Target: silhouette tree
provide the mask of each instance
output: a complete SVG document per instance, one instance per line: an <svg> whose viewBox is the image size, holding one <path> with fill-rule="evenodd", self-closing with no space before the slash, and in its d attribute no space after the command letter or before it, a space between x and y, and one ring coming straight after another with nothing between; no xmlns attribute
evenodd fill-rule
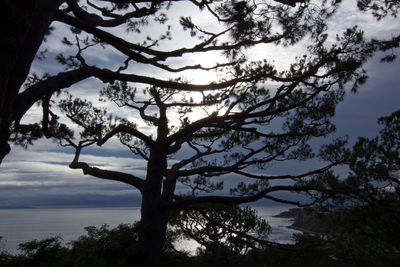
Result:
<svg viewBox="0 0 400 267"><path fill-rule="evenodd" d="M7 139L25 145L42 136L57 138L61 145L75 148L75 156L69 167L95 177L123 182L137 188L142 196L141 222L138 245L131 250L132 260L141 260L143 266L158 266L170 210L198 208L207 203L238 204L250 202L265 198L301 206L303 203L277 197L274 193L278 191L302 192L311 195L318 201L323 200L326 194L337 192L329 184L316 182L307 178L321 175L334 165L341 163L343 159L329 158L325 166L302 173L274 176L265 174L264 169L274 162L309 159L314 156L308 142L311 138L327 135L336 129L329 119L335 114L335 105L343 99L345 84L352 83L354 91L367 78L361 65L378 50L388 50L399 45L399 36L388 40L366 40L361 30L354 26L337 35L335 40L328 38L328 22L334 15L338 5L321 2L318 6L304 2L293 7L275 2L205 1L66 1L44 6L49 13L32 13L45 20L47 24L34 30L42 29L41 40L46 36L51 21L70 26L70 33L61 39L67 52L57 54L56 59L66 70L41 76L32 73L25 83L25 90L20 92L26 74L18 71L22 78L13 88L8 80L2 104L2 158L9 150ZM80 160L82 149L96 144L100 146L116 136L133 153L147 162L146 177L96 167ZM96 78L105 84L100 93L101 99L118 106L108 115L105 108L70 95L55 107L53 103L56 93L90 77ZM276 63L265 58L264 52L275 47L301 46L300 41L309 43L303 56L296 57L286 69L280 70ZM25 125L19 122L29 108L40 99L44 116L40 123ZM169 11L173 17L180 13L179 25L190 36L185 43L173 41L178 30L167 24ZM214 193L223 189L223 182L230 175L237 175L245 180L230 188L231 195ZM206 25L187 15L191 7L214 23ZM183 75L194 72L214 81L195 84ZM99 61L96 56L102 54L102 49L115 53L112 61ZM245 56L256 48L260 60L250 60ZM182 184L190 189L190 195L175 189ZM27 62L24 69L28 69L33 59L23 56ZM160 34L150 27L159 24ZM135 119L126 118L127 109ZM206 58L217 58L209 62L199 61ZM30 55L42 56L34 51ZM65 117L71 122L67 127Z"/></svg>
<svg viewBox="0 0 400 267"><path fill-rule="evenodd" d="M345 194L336 194L332 196L327 206L331 212L323 216L330 221L330 234L319 244L312 251L317 252L319 248L327 248L328 255L334 255L337 262L344 262L348 265L363 265L386 266L396 265L399 260L398 251L400 247L398 229L398 225L400 221L400 135L400 111L395 111L389 116L381 117L378 121L383 127L378 137L372 138L359 137L358 141L350 148L345 147L345 142L341 145L327 146L324 155L326 157L343 159L343 163L348 169L348 176L337 175L332 171L315 178L315 182L330 183L332 187L342 190ZM307 238L302 241L307 245Z"/></svg>
<svg viewBox="0 0 400 267"><path fill-rule="evenodd" d="M59 0L54 1L48 0L16 2L11 0L7 0L3 2L2 11L2 24L1 22L3 48L0 53L1 62L2 62L0 70L1 75L0 92L0 163L10 150L8 143L11 131L11 125L20 121L22 116L29 108L29 104L20 99L21 88L29 73L32 62L37 54L40 46L48 33L52 29L50 25L54 19L55 14L62 2ZM38 96L34 96L33 103L44 97L39 92ZM25 131L32 131L33 127L25 127ZM25 110L18 116L18 109Z"/></svg>
<svg viewBox="0 0 400 267"><path fill-rule="evenodd" d="M349 171L347 177L342 177L339 181L334 171L327 172L325 177L316 177L316 180L323 180L327 181L338 182L334 187L341 187L345 192L354 191L350 194L335 195L334 208L352 205L359 206L369 205L380 206L387 206L388 210L393 209L387 203L391 202L396 206L400 199L400 178L399 174L400 166L400 111L398 110L387 116L381 117L377 122L384 126L378 137L373 138L359 137L357 141L350 150L345 146L346 142L338 142L334 145L325 146L323 150L323 157L339 160L340 157L343 165L348 167ZM364 190L356 191L352 189L362 188Z"/></svg>
<svg viewBox="0 0 400 267"><path fill-rule="evenodd" d="M35 85L27 83L25 94L23 84L27 82L31 66L34 59L43 58L43 51L38 51L46 37L54 28L52 24L60 22L84 31L96 37L97 42L107 43L128 56L130 60L147 64L160 68L160 63L168 58L180 56L197 51L233 49L258 43L278 41L284 36L276 36L270 40L265 40L261 38L241 40L225 47L220 45L212 48L206 48L222 33L215 35L209 35L205 41L195 45L190 49L176 49L170 53L149 49L149 45L133 44L110 33L105 29L126 25L132 31L140 31L140 27L147 23L150 17L155 17L157 22L164 23L166 18L162 10L171 3L176 1L125 1L113 0L101 1L97 6L97 1L86 3L93 11L88 11L84 5L80 6L77 1L57 0L32 0L23 3L7 0L3 3L2 14L3 49L0 53L0 57L3 63L0 69L1 76L0 115L0 164L10 150L8 142L11 132L17 132L25 137L18 138L20 144L28 140L38 138L44 135L48 137L48 116L46 100L55 93L89 77L95 77L105 81L117 79L106 69L99 70L83 68L84 64L72 64L76 67L72 70L41 77L39 84ZM389 15L396 16L399 5L398 0L358 0L359 9L363 11L371 11L379 19ZM41 125L37 123L25 125L20 124L22 118L34 103L44 99L44 117ZM239 22L242 16L228 18L227 12L221 18L213 9L214 1L187 1L202 9L206 9L222 22L234 25L234 21ZM275 0L285 6L295 7L298 3L302 4L303 8L308 6L308 1ZM398 38L394 37L390 42L384 41L381 48L386 50L398 45ZM156 81L144 76L129 79L155 85ZM193 35L198 30L189 20L187 25ZM280 17L286 12L284 8L275 8L275 12L280 13ZM200 66L187 66L179 70L198 68ZM394 60L395 54L387 56L387 60ZM257 26L250 23L241 25L245 27ZM152 46L157 44L159 40L152 40ZM341 1L336 1L332 5L338 5ZM163 34L161 39L170 38ZM250 12L244 9L237 12ZM145 53L149 58L141 57ZM296 24L292 24L292 31ZM109 3L108 7L102 4ZM137 6L143 4L147 6Z"/></svg>
<svg viewBox="0 0 400 267"><path fill-rule="evenodd" d="M396 17L397 15L398 10L400 7L400 1L398 0L358 0L357 3L358 6L361 11L371 11L374 16L379 20L387 16L388 15Z"/></svg>
<svg viewBox="0 0 400 267"><path fill-rule="evenodd" d="M176 236L187 239L193 239L203 247L197 250L207 258L210 257L210 265L216 266L228 266L234 264L239 264L235 258L236 255L241 255L246 254L253 249L262 249L262 243L273 244L266 241L267 237L270 232L270 227L266 221L258 217L256 211L248 207L241 208L236 206L229 206L224 205L220 206L215 206L200 210L182 210L178 211L171 216L170 223Z"/></svg>

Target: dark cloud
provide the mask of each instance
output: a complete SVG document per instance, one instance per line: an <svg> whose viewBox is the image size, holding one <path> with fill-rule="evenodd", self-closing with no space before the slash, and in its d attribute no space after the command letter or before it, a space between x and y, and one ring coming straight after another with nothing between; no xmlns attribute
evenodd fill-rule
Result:
<svg viewBox="0 0 400 267"><path fill-rule="evenodd" d="M140 196L137 194L105 195L101 194L81 194L78 192L72 195L48 194L39 194L27 196L13 197L5 198L0 196L0 208L26 208L49 207L75 207L79 206L84 207L109 207L113 206L117 207L132 206L140 206L141 200Z"/></svg>
<svg viewBox="0 0 400 267"><path fill-rule="evenodd" d="M377 55L367 66L369 78L366 84L362 86L356 94L349 93L345 96L345 100L337 106L337 112L334 121L337 126L337 135L348 135L353 139L359 136L363 136L372 137L378 134L380 127L378 126L377 119L382 116L386 116L400 108L400 78L398 73L400 69L400 62L396 61L393 63L380 63Z"/></svg>
<svg viewBox="0 0 400 267"><path fill-rule="evenodd" d="M139 192L130 186L121 183L115 182L104 181L96 179L80 179L78 183L69 183L65 181L61 183L54 183L37 178L37 183L30 183L27 181L20 183L22 185L4 185L0 186L0 208L6 208L50 206L134 206L140 204L141 199Z"/></svg>
<svg viewBox="0 0 400 267"><path fill-rule="evenodd" d="M0 207L10 207L63 206L129 206L136 205L140 199L139 192L129 185L113 181L100 179L90 176L84 176L80 170L72 170L68 168L69 161L72 155L67 153L58 152L38 151L33 146L30 150L25 150L15 147L10 156L2 163L2 171L0 174ZM144 173L144 161L123 157L99 156L87 154L82 157L91 162L109 169L114 169L140 175Z"/></svg>
<svg viewBox="0 0 400 267"><path fill-rule="evenodd" d="M68 165L73 157L73 150L58 147L47 140L38 142L38 146L31 147L27 152L19 148L14 148L1 166L0 179L0 207L41 206L105 206L109 205L122 206L140 203L139 192L131 187L117 182L106 181L84 175L79 171L69 170ZM350 142L354 142L358 136L365 136L372 137L378 134L380 128L377 123L377 119L382 116L387 115L399 108L400 90L400 61L389 64L383 64L379 62L380 54L367 64L366 68L370 77L366 84L362 86L357 94L347 93L344 101L337 106L337 113L334 121L337 126L337 132L325 138L319 138L311 143L316 151L322 143L330 143L333 138L338 136L349 135ZM145 162L137 158L127 149L111 141L111 145L107 144L101 148L92 147L85 150L82 157L90 163L114 170L123 171L144 177L146 169ZM63 27L55 32L43 46L49 48L48 58L44 61L35 61L32 70L41 73L53 73L63 68L55 61L55 56L66 49L59 40L66 34L67 28L58 23L56 27ZM299 174L323 165L317 159L304 162L286 162L272 166L264 171L274 175L284 174ZM71 87L69 91L75 95L95 101L98 97L97 93L104 85L96 79L88 79ZM285 58L289 59L304 52L301 47L296 47L292 50L286 47L277 51L275 46L268 50L262 47L253 51L250 55L257 59L269 51L271 56L278 55L277 61L285 67ZM124 58L112 51L101 50L89 63L114 69ZM333 22L332 30L345 23L353 25L355 21L360 22L361 14L351 10L347 13L338 12L341 18ZM165 72L155 73L154 69L142 64L132 64L127 71L138 74L152 74L158 77L167 79ZM242 180L237 174L216 178L217 181L223 179L225 183L225 192ZM26 116L24 120L37 122L41 120L40 109L34 107ZM278 191L277 195L292 200L300 199L307 201L306 197ZM185 147L177 156L183 158L193 152ZM396 25L390 25L381 31L390 34ZM378 24L371 24L368 30L376 34ZM188 40L186 36L179 36L174 41ZM200 59L188 56L185 60L192 61ZM264 200L256 203L271 204L272 202ZM201 14L196 12L197 20L202 20ZM149 27L145 31L162 30ZM204 76L199 76L197 81L203 82ZM184 190L184 186L178 186L178 190ZM124 116L133 116L125 111ZM204 62L209 59L201 55ZM189 74L187 78L197 78ZM168 62L173 65L175 59ZM250 171L259 172L259 170L253 169ZM146 126L139 126L146 130Z"/></svg>

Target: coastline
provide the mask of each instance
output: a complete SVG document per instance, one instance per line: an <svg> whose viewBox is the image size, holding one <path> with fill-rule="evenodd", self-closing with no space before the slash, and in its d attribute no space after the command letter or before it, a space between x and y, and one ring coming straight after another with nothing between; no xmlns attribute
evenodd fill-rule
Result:
<svg viewBox="0 0 400 267"><path fill-rule="evenodd" d="M287 228L303 232L304 233L315 235L319 235L328 233L330 228L328 220L323 216L321 216L322 212L320 212L316 209L312 208L292 208L288 210L274 216L278 218L289 218L293 220L293 223Z"/></svg>
<svg viewBox="0 0 400 267"><path fill-rule="evenodd" d="M107 224L112 228L125 223L132 223L140 219L140 207L136 206L120 207L122 206L90 207L69 207L65 206L57 208L49 207L22 208L16 209L4 209L0 210L0 234L3 238L0 244L0 252L3 250L15 253L19 244L35 239L40 240L44 238L60 235L62 239L62 244L67 243L77 238L85 233L84 227L93 225L97 227ZM288 209L288 207L276 206L258 206L254 208L258 211L258 215L264 218L271 223L273 230L269 238L282 243L291 242L294 230L287 228L292 222L286 219L274 218L272 216Z"/></svg>

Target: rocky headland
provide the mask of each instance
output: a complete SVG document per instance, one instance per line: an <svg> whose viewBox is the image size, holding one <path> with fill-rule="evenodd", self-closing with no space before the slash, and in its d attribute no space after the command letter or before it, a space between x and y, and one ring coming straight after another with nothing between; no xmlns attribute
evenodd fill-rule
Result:
<svg viewBox="0 0 400 267"><path fill-rule="evenodd" d="M294 222L290 227L291 228L305 232L312 233L321 234L325 234L329 233L332 228L332 224L329 219L329 214L318 210L314 208L292 208L286 211L272 217L287 218L293 218Z"/></svg>

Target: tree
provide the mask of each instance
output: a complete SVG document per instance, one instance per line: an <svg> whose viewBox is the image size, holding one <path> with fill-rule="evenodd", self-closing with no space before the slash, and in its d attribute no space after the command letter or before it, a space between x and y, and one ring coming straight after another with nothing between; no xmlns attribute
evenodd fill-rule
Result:
<svg viewBox="0 0 400 267"><path fill-rule="evenodd" d="M35 239L31 241L25 243L19 244L19 249L22 251L26 258L26 260L23 266L70 266L70 262L68 262L68 249L62 246L61 243L60 237L51 237L39 241Z"/></svg>
<svg viewBox="0 0 400 267"><path fill-rule="evenodd" d="M329 208L320 222L331 221L326 225L330 232L323 239L316 238L314 243L306 237L299 237L300 246L309 244L315 254L320 250L330 259L333 254L335 261L331 264L335 266L340 262L347 266L388 266L395 265L399 260L399 251L400 247L398 226L400 222L400 178L399 174L400 166L400 111L395 111L390 116L381 117L378 121L383 127L378 137L373 138L359 137L358 141L350 148L346 147L344 142L339 146L327 146L324 156L337 159L342 157L344 166L348 168L348 176L341 177L332 170L315 179L315 182L330 184L335 188L339 188L345 193L330 195L330 201L324 204Z"/></svg>
<svg viewBox="0 0 400 267"><path fill-rule="evenodd" d="M333 198L335 207L342 207L351 204L356 206L371 205L380 205L385 206L390 210L394 208L388 203L393 202L396 206L400 196L400 179L399 175L400 165L400 110L394 112L389 116L381 117L377 122L384 126L378 137L372 138L360 137L350 150L345 145L345 141L338 146L326 146L324 152L324 157L329 158L342 159L342 164L348 168L349 172L347 177L342 177L336 186L341 188L345 191L352 191L357 188L362 188L363 190L348 194L340 194ZM332 178L332 176L338 176L331 170L325 178L319 177L321 179L337 181L336 177Z"/></svg>
<svg viewBox="0 0 400 267"><path fill-rule="evenodd" d="M146 53L152 50L138 44L135 48L104 30L99 30L98 27L116 27L127 23L132 31L139 31L141 23L146 23L148 16L155 15L163 8L163 4L175 1L129 1L107 0L112 7L104 7L89 3L91 7L102 13L100 14L86 11L84 6L79 6L75 1L59 0L55 1L47 0L32 0L23 3L7 0L3 5L2 11L3 25L2 31L4 40L2 52L0 56L3 63L0 71L1 75L0 120L0 164L10 150L8 142L10 135L14 131L32 138L39 138L43 134L49 138L48 123L47 105L43 105L44 113L44 118L41 124L20 125L20 121L34 103L48 98L55 93L89 77L105 78L111 73L91 72L87 69L80 68L70 72L61 72L57 75L42 78L41 83L35 86L29 86L27 92L23 94L23 85L28 78L32 62L36 58L43 58L43 51L38 51L45 38L54 28L51 24L55 22L60 22L87 31L101 40L126 51L132 49L139 54ZM399 6L399 2L395 0L380 0L372 1L358 0L358 5L361 11L372 10L373 14L379 19L388 15L396 16ZM177 56L191 52L177 49L177 54L166 55L162 53L150 55L160 57L154 61L136 58L137 62L159 66L156 61L163 60L171 56ZM188 1L201 8L207 7L210 12L217 15L211 8L212 1ZM306 5L307 1L277 0L275 1L294 8L298 3ZM388 49L397 45L395 36L391 42L381 43ZM141 82L154 84L154 81L137 77L136 82ZM133 10L121 14L117 12L128 8L129 4L133 6ZM146 7L139 8L136 4L151 3ZM243 43L237 43L236 47L249 44ZM392 60L396 56L392 54L387 58ZM332 4L337 5L340 1ZM71 16L65 17L66 13ZM208 44L204 42L203 47ZM189 29L193 26L189 24Z"/></svg>
<svg viewBox="0 0 400 267"><path fill-rule="evenodd" d="M32 0L23 2L19 1L6 0L2 4L2 38L3 48L0 55L2 65L0 71L1 75L0 92L0 163L5 156L9 153L10 147L7 142L10 136L11 125L20 121L23 114L17 115L18 109L25 110L24 112L29 109L29 104L20 99L21 88L29 73L32 62L37 54L40 46L51 29L50 25L54 19L55 14L62 2L61 0ZM40 93L32 99L33 103L41 99L42 95Z"/></svg>
<svg viewBox="0 0 400 267"><path fill-rule="evenodd" d="M137 242L138 224L127 225L122 224L115 228L109 229L108 225L104 225L98 228L91 226L84 228L88 235L81 236L76 240L71 242L72 249L71 250L71 256L74 260L73 266L129 266L124 250L130 245L135 242Z"/></svg>
<svg viewBox="0 0 400 267"><path fill-rule="evenodd" d="M248 207L241 208L236 206L228 206L224 205L222 206L209 207L203 210L182 210L177 212L171 216L170 223L176 235L186 239L192 239L196 241L205 249L197 249L200 253L211 256L210 265L218 267L219 266L239 265L237 255L242 255L246 254L252 249L260 249L263 247L258 243L268 243L267 237L270 232L270 227L266 221L258 217L256 211Z"/></svg>
<svg viewBox="0 0 400 267"><path fill-rule="evenodd" d="M57 139L62 146L72 147L76 152L70 167L91 176L123 182L137 188L142 194L142 213L138 247L132 247L131 258L146 266L158 266L170 210L198 208L207 203L234 204L246 203L265 198L298 205L303 203L275 197L274 192L280 191L303 192L322 200L326 193L336 191L328 185L311 182L307 178L322 174L343 160L332 160L322 167L304 173L273 176L261 173L271 163L289 160L304 160L314 156L308 143L311 138L324 136L335 130L329 119L335 114L335 105L343 99L345 85L352 82L354 91L367 78L361 66L378 50L388 50L399 45L398 35L389 40L366 40L358 27L347 28L332 41L329 37L327 24L335 13L338 4L320 3L319 8L307 3L296 4L295 8L275 3L264 2L214 1L177 1L176 5L192 6L220 26L208 29L187 15L184 8L178 23L191 38L187 46L173 47L173 33L166 16L174 1L95 1L78 2L70 0L56 6L46 22L55 21L71 26L71 33L61 39L68 52L58 54L56 58L66 70L41 76L32 74L26 82L26 89L19 93L21 84L10 91L15 95L7 103L5 119L2 113L2 143L6 138L24 145L43 135ZM147 162L147 172L145 177L94 167L80 160L81 150L94 145L102 145L115 136L133 153ZM114 111L110 115L101 107L70 95L57 106L53 104L55 93L90 77L96 78L105 84L100 94L102 99L115 104L123 111L129 109L136 121L131 121ZM287 48L298 44L305 40L309 44L303 56L296 57L286 70L280 70L270 60L248 60L245 55L253 48L282 46ZM44 115L41 122L28 125L21 124L20 120L28 109L40 99ZM237 174L247 180L231 188L232 195L214 193L223 188L223 184L215 178ZM98 55L102 48L115 52L119 61L100 67L91 55ZM189 71L205 72L215 78L212 83L193 84L182 75ZM223 55L222 61L194 64L185 60L188 55L197 55L197 59L217 52ZM140 32L153 23L159 23L164 31L160 36L138 36ZM158 77L132 72L134 66L151 67L162 72ZM191 194L182 194L176 190L177 184L190 187ZM279 185L270 184L270 180L289 181ZM134 37L118 31L121 27ZM152 130L146 131L142 124L146 125ZM10 128L15 133L9 136ZM70 120L69 128L65 117Z"/></svg>
<svg viewBox="0 0 400 267"><path fill-rule="evenodd" d="M14 267L27 266L31 267L54 266L82 266L86 267L113 266L120 267L131 266L126 255L125 251L132 243L137 241L138 235L138 223L133 224L121 224L111 230L107 224L100 227L89 226L85 228L86 234L79 237L77 239L65 244L59 236L46 238L42 240L33 240L19 244L19 250L21 253L14 255L4 251L0 251L0 263L2 267ZM164 248L163 262L162 266L199 266L193 265L194 261L186 254L171 250L172 244L169 242L174 242L175 236L170 234Z"/></svg>
<svg viewBox="0 0 400 267"><path fill-rule="evenodd" d="M372 11L372 14L379 20L389 15L393 16L397 16L397 12L400 7L400 1L396 0L360 0L356 2L358 6L361 11Z"/></svg>
<svg viewBox="0 0 400 267"><path fill-rule="evenodd" d="M23 134L27 134L32 138L39 138L43 133L47 136L48 121L44 118L42 125L36 124L20 125L20 121L29 108L36 102L47 98L59 90L67 88L76 83L89 77L108 76L99 73L96 75L81 68L71 72L61 72L50 77L42 77L42 83L28 87L27 93L23 93L23 84L27 81L31 66L35 58L43 58L43 51L39 50L46 37L54 28L51 24L58 22L87 31L104 42L111 42L111 46L117 46L126 51L131 49L136 50L139 54L151 50L147 45L136 45L136 48L130 47L129 43L120 39L104 30L99 30L98 27L110 28L128 24L128 28L132 31L140 31L140 26L147 23L147 17L153 15L159 23L163 23L164 19L161 10L172 1L130 1L110 0L104 1L110 3L110 7L103 7L100 0L99 5L88 3L97 12L87 12L84 5L80 7L77 0L31 0L23 2L18 2L7 0L2 5L2 30L4 42L0 57L3 64L0 70L1 75L0 116L0 164L5 156L10 152L8 141L13 130ZM156 65L157 60L165 60L168 56L163 55L155 61L135 59L142 63ZM196 6L203 7L206 3L192 1ZM127 10L131 4L132 9L120 14L121 10ZM149 3L143 7L137 6L143 3ZM45 115L47 109L44 105ZM154 54L149 56L159 56Z"/></svg>

